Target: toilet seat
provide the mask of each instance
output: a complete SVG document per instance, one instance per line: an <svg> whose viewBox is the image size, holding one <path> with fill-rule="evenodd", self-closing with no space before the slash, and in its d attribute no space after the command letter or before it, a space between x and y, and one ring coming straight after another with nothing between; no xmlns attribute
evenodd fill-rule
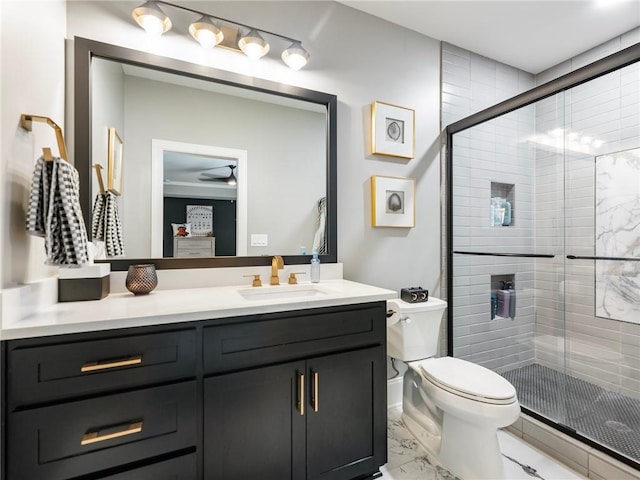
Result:
<svg viewBox="0 0 640 480"><path fill-rule="evenodd" d="M482 366L455 357L440 357L427 359L415 362L411 362L410 366L426 380L440 388L456 395L479 402L498 405L506 405L517 401L516 391L512 384L498 374Z"/></svg>

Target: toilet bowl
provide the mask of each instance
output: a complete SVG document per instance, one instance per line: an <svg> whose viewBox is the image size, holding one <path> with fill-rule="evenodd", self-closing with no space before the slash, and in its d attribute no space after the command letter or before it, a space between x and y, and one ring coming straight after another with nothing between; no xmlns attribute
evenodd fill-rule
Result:
<svg viewBox="0 0 640 480"><path fill-rule="evenodd" d="M403 379L402 419L413 436L440 464L451 472L465 479L504 479L503 464L497 437L497 429L512 424L520 415L520 408L515 389L508 381L496 373L484 367L461 359L450 357L435 358L439 329L446 302L434 298L422 304L411 304L396 299L388 301L388 355L408 363Z"/></svg>

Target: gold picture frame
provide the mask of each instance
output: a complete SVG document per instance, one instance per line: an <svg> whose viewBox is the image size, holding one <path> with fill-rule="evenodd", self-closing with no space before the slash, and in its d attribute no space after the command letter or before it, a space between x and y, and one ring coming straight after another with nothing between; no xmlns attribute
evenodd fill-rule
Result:
<svg viewBox="0 0 640 480"><path fill-rule="evenodd" d="M372 154L389 156L399 158L412 159L415 155L415 111L411 109L378 101L373 101L371 109L371 113L372 117L371 122L372 129L371 134L371 148Z"/></svg>
<svg viewBox="0 0 640 480"><path fill-rule="evenodd" d="M371 177L371 199L372 227L388 227L411 228L415 227L415 179L411 178L380 176L375 175Z"/></svg>
<svg viewBox="0 0 640 480"><path fill-rule="evenodd" d="M122 139L114 127L109 127L108 132L108 181L107 190L117 195L122 195L123 177L123 141Z"/></svg>

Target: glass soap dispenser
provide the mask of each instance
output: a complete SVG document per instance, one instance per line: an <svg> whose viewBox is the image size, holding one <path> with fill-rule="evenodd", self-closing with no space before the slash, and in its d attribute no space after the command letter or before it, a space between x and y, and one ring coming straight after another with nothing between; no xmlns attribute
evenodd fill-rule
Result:
<svg viewBox="0 0 640 480"><path fill-rule="evenodd" d="M310 272L310 281L313 283L319 283L320 279L320 261L317 251L314 251L311 261Z"/></svg>

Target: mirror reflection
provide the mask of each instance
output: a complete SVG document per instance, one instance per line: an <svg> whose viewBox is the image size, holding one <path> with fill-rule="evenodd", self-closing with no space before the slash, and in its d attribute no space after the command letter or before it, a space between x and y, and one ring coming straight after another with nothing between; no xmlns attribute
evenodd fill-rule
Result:
<svg viewBox="0 0 640 480"><path fill-rule="evenodd" d="M92 162L108 170L108 130L114 127L123 141L123 150L121 162L122 190L117 198L125 258L133 258L289 255L310 254L314 247L320 249L326 242L322 205L326 205L327 187L327 111L325 106L130 65L95 57L91 61L91 112ZM98 179L93 174L91 197L95 198L99 190Z"/></svg>

